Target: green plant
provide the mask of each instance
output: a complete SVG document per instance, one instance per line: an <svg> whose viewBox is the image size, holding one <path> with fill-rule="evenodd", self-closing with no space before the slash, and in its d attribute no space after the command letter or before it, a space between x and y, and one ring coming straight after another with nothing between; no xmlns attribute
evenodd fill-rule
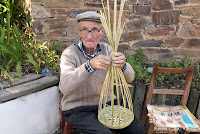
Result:
<svg viewBox="0 0 200 134"><path fill-rule="evenodd" d="M11 31L12 33L12 37L10 40L10 32L8 29L7 32L9 33L5 34L5 27L4 29L1 25L0 27L1 35L0 44L1 54L7 55L8 59L9 58L7 66L10 66L9 69L16 63L16 69L18 73L19 78L22 78L22 62L29 62L33 64L39 73L41 72L41 70L38 64L34 60L31 54L23 51L23 46L22 48L23 43L21 39L21 34L20 36L19 30L16 25L17 24L14 24Z"/></svg>
<svg viewBox="0 0 200 134"><path fill-rule="evenodd" d="M135 80L138 84L138 82L143 83L149 83L151 75L151 71L147 72L153 68L148 68L154 66L151 64L147 64L147 62L144 57L144 54L142 48L138 48L136 51L136 53L133 57L131 54L127 54L125 51L124 53L126 57L126 61L132 66L135 71ZM179 88L183 88L185 82L186 76L186 74L172 73L157 73L156 85L159 86L160 86L164 85L169 87L174 86ZM170 62L165 62L163 61L159 62L159 67L179 68L188 69L190 64L191 64L190 56L186 55L182 60L181 62L180 62L173 60L168 61ZM195 88L199 90L200 90L200 63L198 62L193 64L195 65L193 76L192 85L191 87Z"/></svg>
<svg viewBox="0 0 200 134"><path fill-rule="evenodd" d="M42 43L39 42L34 40L31 40L25 44L24 48L25 50L23 51L26 51L32 54L34 58L37 62L40 62L40 67L43 68L47 68L51 70L53 74L59 76L60 70L59 63L60 65L60 56L61 55L57 54L57 51L61 45L60 43L56 43L55 40L51 46L47 41L46 43L46 41ZM31 71L30 69L29 71Z"/></svg>
<svg viewBox="0 0 200 134"><path fill-rule="evenodd" d="M181 88L183 88L185 82L186 76L186 74L172 73L159 73L158 72L157 77L156 85L167 85L168 87L173 86ZM177 68L188 69L190 65L191 63L192 65L191 59L190 61L190 56L186 55L182 60L181 62L176 61L172 60L168 61L170 62L160 62L159 65L161 67ZM199 82L200 84L200 66L199 68L200 63L196 62L198 63L193 63L195 67L194 70L192 82L191 87L195 88L200 89Z"/></svg>
<svg viewBox="0 0 200 134"><path fill-rule="evenodd" d="M11 24L15 23L16 24L21 28L22 28L26 19L26 16L21 6L20 8L21 3L22 5L22 1L20 0L18 2L14 0L3 0L1 1L0 2L0 24L3 26L5 26L7 20L6 17L9 12L10 16L10 20Z"/></svg>
<svg viewBox="0 0 200 134"><path fill-rule="evenodd" d="M135 56L133 56L130 54L125 53L126 58L126 62L128 62L133 68L135 72L135 82L138 83L144 83L146 84L150 82L151 73L149 72L148 71L148 67L152 65L147 64L146 59L145 61L144 54L142 48L138 48L136 51L136 52Z"/></svg>
<svg viewBox="0 0 200 134"><path fill-rule="evenodd" d="M0 2L0 60L0 68L2 76L7 77L11 80L14 80L9 74L10 71L17 71L20 79L22 76L22 72L29 73L35 72L40 74L42 68L48 68L55 74L59 76L60 68L59 69L60 58L58 54L57 55L57 50L60 44L55 42L50 46L47 42L41 43L34 40L31 25L27 20L27 18L21 7L18 5L23 4L20 0L16 1L12 0L4 0Z"/></svg>
<svg viewBox="0 0 200 134"><path fill-rule="evenodd" d="M156 84L159 85L164 85L168 86L175 85L182 87L183 85L183 81L182 81L185 75L186 74L170 73L158 73L157 75L157 79ZM170 62L160 62L159 65L161 67L176 68L183 68L179 62L172 60L168 61Z"/></svg>
<svg viewBox="0 0 200 134"><path fill-rule="evenodd" d="M10 75L4 68L0 66L1 74L4 75L9 78L10 81L14 81L14 80Z"/></svg>
<svg viewBox="0 0 200 134"><path fill-rule="evenodd" d="M200 91L200 62L198 62L194 64L195 66L194 71L193 78L191 86L194 88L195 88Z"/></svg>

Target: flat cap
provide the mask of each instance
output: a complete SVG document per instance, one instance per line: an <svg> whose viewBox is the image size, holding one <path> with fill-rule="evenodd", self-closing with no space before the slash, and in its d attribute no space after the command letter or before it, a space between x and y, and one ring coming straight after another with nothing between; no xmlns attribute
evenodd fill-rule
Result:
<svg viewBox="0 0 200 134"><path fill-rule="evenodd" d="M79 22L84 20L88 20L100 22L102 21L100 20L102 16L96 12L94 11L88 11L81 13L76 16L77 21Z"/></svg>

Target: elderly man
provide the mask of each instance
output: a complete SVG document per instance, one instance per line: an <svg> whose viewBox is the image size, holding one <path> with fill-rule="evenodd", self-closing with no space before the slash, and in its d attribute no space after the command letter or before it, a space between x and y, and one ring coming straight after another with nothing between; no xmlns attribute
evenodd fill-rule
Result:
<svg viewBox="0 0 200 134"><path fill-rule="evenodd" d="M109 65L112 63L113 66L121 68L127 82L131 82L134 78L134 71L131 66L131 65L125 62L125 56L121 53L115 53L113 58L111 58L112 52L111 48L108 44L104 43L100 43L100 38L104 35L104 30L100 21L101 15L93 11L88 11L77 15L77 20L79 24L78 28L78 32L80 36L79 42L70 46L63 51L61 58L61 72L60 83L59 87L63 95L63 97L61 101L62 109L64 113L65 120L70 124L74 126L84 134L112 134L110 130L99 122L97 117L98 111L98 105L102 87ZM140 121L135 118L133 122L127 127L123 129L119 130L114 130L122 134L144 134L144 125Z"/></svg>

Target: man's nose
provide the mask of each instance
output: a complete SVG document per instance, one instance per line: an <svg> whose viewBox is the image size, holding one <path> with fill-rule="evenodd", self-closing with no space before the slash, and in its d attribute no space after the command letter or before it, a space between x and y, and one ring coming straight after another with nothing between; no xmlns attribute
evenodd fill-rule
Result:
<svg viewBox="0 0 200 134"><path fill-rule="evenodd" d="M91 32L89 32L87 36L87 38L93 38L93 36Z"/></svg>

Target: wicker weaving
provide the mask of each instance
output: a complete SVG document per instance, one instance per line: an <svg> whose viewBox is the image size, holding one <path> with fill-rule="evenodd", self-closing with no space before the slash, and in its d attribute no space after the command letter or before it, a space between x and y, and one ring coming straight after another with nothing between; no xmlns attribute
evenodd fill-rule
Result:
<svg viewBox="0 0 200 134"><path fill-rule="evenodd" d="M133 107L132 100L127 83L124 77L123 73L121 69L117 67L112 67L112 65L110 65L104 82L101 94L99 103L98 116L99 121L106 126L113 129L119 129L127 127L134 119ZM107 6L105 7L102 0L102 3L104 11L103 12L101 11L102 18L101 21L106 33L107 37L112 48L112 53L117 52L117 50L119 42L124 26L121 25L121 19L125 2L125 0L121 0L120 9L118 16L117 13L117 0L114 0L114 17L113 21L112 28L111 27L110 9L109 4L109 0L107 0ZM111 104L107 103L108 99L107 97L109 93L110 95L111 93ZM120 96L122 100L122 102L120 102L120 101ZM116 103L114 103L114 100L116 100ZM118 20L117 19L117 15L118 17L119 15Z"/></svg>

